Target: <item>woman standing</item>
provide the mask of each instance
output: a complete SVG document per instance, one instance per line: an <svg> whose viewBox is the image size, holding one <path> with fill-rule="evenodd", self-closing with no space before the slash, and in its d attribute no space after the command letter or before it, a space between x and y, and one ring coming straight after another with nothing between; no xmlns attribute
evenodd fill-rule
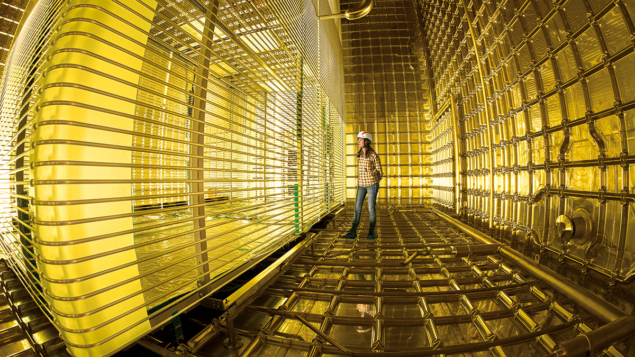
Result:
<svg viewBox="0 0 635 357"><path fill-rule="evenodd" d="M360 221L363 202L366 195L368 192L368 203L370 227L367 239L374 239L375 235L374 233L376 222L376 200L379 187L379 183L383 176L380 159L376 152L371 147L372 135L362 130L357 136L360 149L357 154L358 160L358 184L355 207L355 211L352 228L343 238L357 238L357 231Z"/></svg>

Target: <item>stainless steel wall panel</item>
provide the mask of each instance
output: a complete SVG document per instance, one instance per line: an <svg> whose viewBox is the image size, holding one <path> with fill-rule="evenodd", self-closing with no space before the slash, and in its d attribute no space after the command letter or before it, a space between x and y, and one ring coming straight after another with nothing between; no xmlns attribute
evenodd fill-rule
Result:
<svg viewBox="0 0 635 357"><path fill-rule="evenodd" d="M467 222L525 250L527 254L539 252L542 259L562 257L554 268L561 272L566 270L567 262L582 264L584 273L590 268L606 276L610 286L632 280L631 268L615 267L632 260L632 253L623 249L631 240L627 235L632 214L630 155L630 138L632 94L630 80L632 48L630 40L635 29L632 17L635 10L630 2L590 1L510 1L492 2L439 2L419 1L424 17L422 39L430 49L430 56L426 60L434 79L437 108L451 98L457 102L449 111L457 111L461 144L457 153L443 152L433 159L439 168L445 160L455 160L466 166L466 170L451 169L448 174L466 178L466 186L460 189L467 197L464 205L441 199L458 184L439 180L435 187L435 202L458 211ZM557 220L560 215L587 217L592 231L584 241L570 241L559 236ZM442 125L443 113L437 109L432 127ZM454 69L458 69L458 76L447 73Z"/></svg>

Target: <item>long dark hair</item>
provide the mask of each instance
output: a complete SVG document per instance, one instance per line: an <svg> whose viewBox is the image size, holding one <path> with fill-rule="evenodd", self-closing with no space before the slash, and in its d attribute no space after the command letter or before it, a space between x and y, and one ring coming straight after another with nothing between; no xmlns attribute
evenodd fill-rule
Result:
<svg viewBox="0 0 635 357"><path fill-rule="evenodd" d="M368 139L364 138L364 145L358 152L357 156L358 158L364 156L364 157L368 157L371 153L375 151L371 148L371 141ZM364 155L363 149L366 148L366 154Z"/></svg>

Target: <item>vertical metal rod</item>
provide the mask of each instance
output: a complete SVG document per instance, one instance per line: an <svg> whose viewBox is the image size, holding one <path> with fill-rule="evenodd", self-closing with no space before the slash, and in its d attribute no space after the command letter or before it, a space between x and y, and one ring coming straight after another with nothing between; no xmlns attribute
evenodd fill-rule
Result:
<svg viewBox="0 0 635 357"><path fill-rule="evenodd" d="M231 346L236 346L237 344L235 329L234 328L233 317L229 316L226 320L227 329Z"/></svg>
<svg viewBox="0 0 635 357"><path fill-rule="evenodd" d="M192 117L196 119L191 121L193 130L198 133L191 135L191 142L199 145L190 145L190 151L195 157L190 158L190 176L194 179L199 181L192 183L190 187L192 194L193 216L197 218L193 221L194 225L194 239L200 243L196 245L196 253L204 252L198 256L198 265L208 261L206 235L205 224L205 208L203 205L205 202L203 178L205 170L201 170L204 166L204 160L201 158L204 156L205 126L205 119L206 101L197 98L207 98L207 90L212 42L212 38L214 34L214 23L209 19L213 17L210 10L207 10L207 15L205 18L205 30L202 39L204 43L201 47L202 55L199 55L199 60L196 74L194 92L195 96L194 105L195 109L192 113ZM204 286L210 281L209 268L209 264L204 264L199 269L198 274L201 278L199 280L199 286ZM209 293L209 289L205 289L201 294L205 294ZM217 9L216 5L211 8Z"/></svg>
<svg viewBox="0 0 635 357"><path fill-rule="evenodd" d="M263 123L264 139L265 137L264 144L263 161L264 165L262 169L263 171L263 177L264 181L263 188L263 196L265 196L264 200L265 204L267 201L267 197L266 195L268 191L267 168L267 159L270 155L267 155L267 146L268 140L266 140L267 136L267 117L268 93L263 91L263 115L264 119Z"/></svg>
<svg viewBox="0 0 635 357"><path fill-rule="evenodd" d="M483 103L485 108L487 122L486 127L487 134L486 137L487 141L484 146L487 146L488 150L488 155L486 156L488 165L487 165L489 180L489 190L488 199L484 200L487 204L486 211L489 216L488 223L488 228L490 231L493 227L494 207L495 207L494 198L495 177L494 172L495 160L494 151L492 147L493 137L490 122L493 118L490 107L487 103ZM473 45L474 53L478 67L479 76L483 98L489 98L486 89L484 75L485 71L480 60L479 49L477 42L476 32L473 27L472 21L466 0L460 0L467 16L469 29Z"/></svg>
<svg viewBox="0 0 635 357"><path fill-rule="evenodd" d="M621 149L620 156L624 162L620 166L622 167L622 171L621 175L622 181L621 193L625 194L629 194L630 176L630 165L625 160L628 155L628 144L626 124L624 113L619 113L617 116L619 120L620 135ZM624 198L621 202L621 209L620 216L621 216L619 233L618 248L615 263L614 271L621 272L627 237L628 225L629 207L630 203Z"/></svg>
<svg viewBox="0 0 635 357"><path fill-rule="evenodd" d="M455 95L450 95L450 103L451 117L453 129L454 153L454 167L455 173L454 177L455 199L455 213L460 215L462 206L461 195L461 187L462 183L461 176L463 161L462 153L460 149L459 123Z"/></svg>
<svg viewBox="0 0 635 357"><path fill-rule="evenodd" d="M303 177L302 173L303 169L303 159L302 155L303 147L303 127L302 123L303 109L303 59L299 58L298 71L296 81L297 85L296 102L297 113L296 122L296 137L297 141L296 168L296 172L297 186L294 199L295 201L296 213L295 217L296 235L300 233L303 229Z"/></svg>

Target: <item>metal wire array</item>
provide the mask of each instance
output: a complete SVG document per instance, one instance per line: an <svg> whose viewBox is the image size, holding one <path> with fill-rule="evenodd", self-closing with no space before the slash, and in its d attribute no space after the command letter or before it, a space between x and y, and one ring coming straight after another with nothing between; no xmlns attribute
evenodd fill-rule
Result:
<svg viewBox="0 0 635 357"><path fill-rule="evenodd" d="M345 200L344 131L341 48L334 20L317 20L321 4L304 1L203 1L89 0L72 2L39 1L27 15L10 54L2 87L2 183L7 184L1 235L2 251L38 303L45 309L74 356L111 354L168 320L173 310L184 311L277 248L299 235Z"/></svg>
<svg viewBox="0 0 635 357"><path fill-rule="evenodd" d="M543 259L548 252L561 257L558 269L564 270L568 261L581 266L584 285L591 271L610 278L609 300L617 299L614 286L635 280L633 234L635 214L635 197L632 193L632 153L634 92L630 79L633 75L633 45L635 4L631 1L419 1L424 27L423 39L428 45L428 78L435 86L435 125L449 128L455 150L446 150L437 157L435 165L453 164L439 171L437 203L453 209L474 226L491 231L493 235L520 249L540 249ZM588 222L588 234L569 241L557 233L556 218L562 215L581 218ZM450 201L450 192L454 192L455 202Z"/></svg>

